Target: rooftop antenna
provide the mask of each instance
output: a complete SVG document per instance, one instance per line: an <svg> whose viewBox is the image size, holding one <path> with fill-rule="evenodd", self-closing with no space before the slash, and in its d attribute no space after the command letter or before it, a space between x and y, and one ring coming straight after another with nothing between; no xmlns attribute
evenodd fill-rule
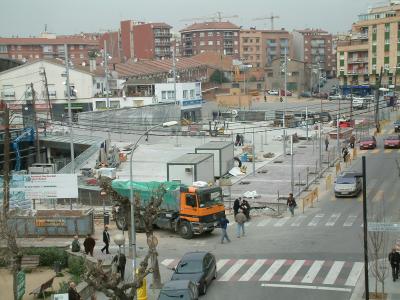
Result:
<svg viewBox="0 0 400 300"><path fill-rule="evenodd" d="M44 27L44 32L47 33L47 24L45 24Z"/></svg>

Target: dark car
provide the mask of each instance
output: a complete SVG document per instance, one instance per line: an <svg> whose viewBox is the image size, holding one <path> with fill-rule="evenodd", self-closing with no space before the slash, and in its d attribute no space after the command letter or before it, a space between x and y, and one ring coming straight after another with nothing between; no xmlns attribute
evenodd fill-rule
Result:
<svg viewBox="0 0 400 300"><path fill-rule="evenodd" d="M306 91L305 91L301 93L300 96L301 97L310 98L312 96L311 93L312 92Z"/></svg>
<svg viewBox="0 0 400 300"><path fill-rule="evenodd" d="M389 136L384 139L384 148L400 148L400 136L398 135L392 135L394 136Z"/></svg>
<svg viewBox="0 0 400 300"><path fill-rule="evenodd" d="M334 193L336 197L356 197L361 192L362 188L362 182L360 174L353 172L344 172L340 174L339 175L335 182L334 189Z"/></svg>
<svg viewBox="0 0 400 300"><path fill-rule="evenodd" d="M400 132L400 120L396 120L393 125L394 125L394 131L396 132Z"/></svg>
<svg viewBox="0 0 400 300"><path fill-rule="evenodd" d="M197 285L193 282L189 280L171 280L173 281L166 282L161 290L159 295L158 300L168 300L172 299L193 300L197 300L199 295L198 294L198 290Z"/></svg>
<svg viewBox="0 0 400 300"><path fill-rule="evenodd" d="M377 146L376 140L374 136L368 136L366 137L362 137L359 144L360 150L371 149L375 149Z"/></svg>
<svg viewBox="0 0 400 300"><path fill-rule="evenodd" d="M175 271L172 276L170 280L190 280L194 282L197 286L199 290L200 294L206 294L207 289L210 284L217 276L216 260L214 255L208 252L201 251L199 252L190 252L185 254L180 261L175 269Z"/></svg>

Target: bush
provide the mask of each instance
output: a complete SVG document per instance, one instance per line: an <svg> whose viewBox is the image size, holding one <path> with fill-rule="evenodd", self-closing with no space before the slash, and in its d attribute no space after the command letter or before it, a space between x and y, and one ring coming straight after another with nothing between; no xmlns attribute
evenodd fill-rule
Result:
<svg viewBox="0 0 400 300"><path fill-rule="evenodd" d="M69 273L71 273L73 275L80 276L84 273L85 269L85 263L83 258L82 257L78 257L70 256L68 259L68 265Z"/></svg>
<svg viewBox="0 0 400 300"><path fill-rule="evenodd" d="M68 289L69 287L67 282L65 281L63 281L59 283L59 287L57 291L58 294L63 294L68 293Z"/></svg>
<svg viewBox="0 0 400 300"><path fill-rule="evenodd" d="M55 262L60 262L62 268L66 267L67 265L67 255L64 249L60 248L50 247L48 248L28 248L23 250L23 253L27 255L38 255L40 256L39 261L39 265L42 266L53 267Z"/></svg>

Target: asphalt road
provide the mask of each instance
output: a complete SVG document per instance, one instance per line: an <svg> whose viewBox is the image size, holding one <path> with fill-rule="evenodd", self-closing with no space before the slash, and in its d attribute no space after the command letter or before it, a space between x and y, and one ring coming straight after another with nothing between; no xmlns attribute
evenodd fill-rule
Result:
<svg viewBox="0 0 400 300"><path fill-rule="evenodd" d="M318 203L303 214L298 209L294 218L288 216L278 219L265 216L252 218L246 229L247 235L238 239L235 235L235 223L228 230L232 243L220 245L218 230L209 236L186 241L167 233L159 233L169 239L161 238L159 250L164 273L167 277L171 273L165 266L172 267L185 252L196 250L208 250L216 255L218 263L218 278L210 287L207 294L202 299L299 299L325 299L332 300L349 299L362 270L363 255L362 250L362 204L361 197L336 199L330 190L321 194ZM369 218L383 210L386 221L395 222L399 221L399 204L396 198L400 191L398 184L398 171L395 159L399 157L400 150L384 151L382 137L378 136L378 150L361 152L367 157L367 191ZM361 171L361 159L359 158L351 164L351 169ZM390 236L390 243L394 242L395 236ZM391 130L387 129L384 133L389 134Z"/></svg>

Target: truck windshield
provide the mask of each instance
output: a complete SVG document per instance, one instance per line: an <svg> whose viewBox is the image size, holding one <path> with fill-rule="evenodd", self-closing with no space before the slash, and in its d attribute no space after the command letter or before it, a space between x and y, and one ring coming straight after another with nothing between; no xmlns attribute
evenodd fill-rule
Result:
<svg viewBox="0 0 400 300"><path fill-rule="evenodd" d="M210 207L214 205L221 204L223 204L222 199L221 193L218 191L214 192L208 193L202 193L200 196L200 202L199 204L200 208L205 207Z"/></svg>

